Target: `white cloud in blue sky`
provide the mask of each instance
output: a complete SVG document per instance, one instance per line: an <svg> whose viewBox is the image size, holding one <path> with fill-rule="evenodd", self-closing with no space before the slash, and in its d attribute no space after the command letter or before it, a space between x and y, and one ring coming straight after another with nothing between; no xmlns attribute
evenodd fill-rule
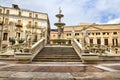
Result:
<svg viewBox="0 0 120 80"><path fill-rule="evenodd" d="M62 9L62 13L65 15L63 19L61 20L66 23L67 26L72 25L77 25L82 22L95 23L120 23L120 0L0 0L0 5L5 6L9 6L10 8L11 4L17 4L21 7L19 8L27 9L35 11L43 12L48 13L52 29L53 28L55 28L54 23L58 21L56 17L55 16L58 12L58 8L61 7Z"/></svg>

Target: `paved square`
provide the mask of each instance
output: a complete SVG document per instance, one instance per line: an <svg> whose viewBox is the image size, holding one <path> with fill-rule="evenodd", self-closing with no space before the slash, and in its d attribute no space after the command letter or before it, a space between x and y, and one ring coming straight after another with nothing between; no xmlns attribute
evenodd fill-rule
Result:
<svg viewBox="0 0 120 80"><path fill-rule="evenodd" d="M107 65L108 64L104 65L100 64L97 66L103 66L101 67L98 67L94 64L90 64L89 66L89 64L75 63L77 64L73 63L40 63L24 64L8 63L7 64L1 63L0 70L0 80L120 80L120 76L119 76L120 74L119 69L120 65L115 65L111 64ZM109 69L101 68L104 67L109 68L114 68L115 70L114 72L107 70Z"/></svg>

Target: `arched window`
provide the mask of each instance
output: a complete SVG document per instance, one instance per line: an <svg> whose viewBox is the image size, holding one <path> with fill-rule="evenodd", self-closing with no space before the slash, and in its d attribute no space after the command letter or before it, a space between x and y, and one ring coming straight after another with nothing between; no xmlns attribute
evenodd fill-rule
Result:
<svg viewBox="0 0 120 80"><path fill-rule="evenodd" d="M38 22L35 22L35 27L38 27Z"/></svg>
<svg viewBox="0 0 120 80"><path fill-rule="evenodd" d="M29 17L32 18L32 13L29 13Z"/></svg>
<svg viewBox="0 0 120 80"><path fill-rule="evenodd" d="M18 15L21 16L22 13L21 12L20 10Z"/></svg>
<svg viewBox="0 0 120 80"><path fill-rule="evenodd" d="M37 15L36 13L35 18L38 18L38 14Z"/></svg>
<svg viewBox="0 0 120 80"><path fill-rule="evenodd" d="M18 20L18 25L21 25L22 24L21 20Z"/></svg>
<svg viewBox="0 0 120 80"><path fill-rule="evenodd" d="M9 10L6 10L6 14L9 14Z"/></svg>
<svg viewBox="0 0 120 80"><path fill-rule="evenodd" d="M28 23L29 28L30 27L32 27L32 22L30 20Z"/></svg>
<svg viewBox="0 0 120 80"><path fill-rule="evenodd" d="M9 23L9 19L7 17L5 20L5 25L8 25Z"/></svg>

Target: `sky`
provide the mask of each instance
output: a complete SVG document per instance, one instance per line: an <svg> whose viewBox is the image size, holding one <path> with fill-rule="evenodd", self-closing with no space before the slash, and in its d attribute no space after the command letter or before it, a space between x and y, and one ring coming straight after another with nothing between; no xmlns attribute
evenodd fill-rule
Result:
<svg viewBox="0 0 120 80"><path fill-rule="evenodd" d="M63 15L64 13L64 18L62 18L62 22L66 23L66 26L79 25L81 23L89 23L106 24L113 24L120 23L120 0L0 0L0 5L2 6L11 7L13 3L14 4L18 4L21 9L26 9L30 10L35 11L46 13L48 14L50 22L51 28L58 28L53 24L59 20L54 16L59 12L59 7L61 7L62 11Z"/></svg>

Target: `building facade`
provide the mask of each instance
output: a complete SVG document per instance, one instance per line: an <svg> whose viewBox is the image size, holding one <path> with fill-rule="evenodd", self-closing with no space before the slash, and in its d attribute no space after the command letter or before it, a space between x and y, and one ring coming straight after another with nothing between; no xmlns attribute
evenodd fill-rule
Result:
<svg viewBox="0 0 120 80"><path fill-rule="evenodd" d="M0 32L1 30L0 35L0 41L2 41L2 44L7 44L9 43L9 39L12 38L17 39L21 39L21 38L25 40L29 37L28 36L30 37L33 42L36 41L37 41L43 37L46 38L46 43L47 42L48 42L47 40L49 40L50 30L50 25L48 15L47 13L36 12L34 11L24 9L20 9L18 6L18 5L13 4L12 7L6 7L0 6Z"/></svg>
<svg viewBox="0 0 120 80"><path fill-rule="evenodd" d="M82 43L83 35L83 29L86 29L84 30L86 35L85 34L87 44L96 44L100 45L115 46L120 46L120 24L93 24L81 23L80 25L72 26L64 26L64 32L63 30L64 37L62 38L68 40L68 43L71 44L71 40L74 38L75 38L80 42ZM55 32L52 31L51 34L51 39L53 39L58 38L54 36L56 35L57 36Z"/></svg>

